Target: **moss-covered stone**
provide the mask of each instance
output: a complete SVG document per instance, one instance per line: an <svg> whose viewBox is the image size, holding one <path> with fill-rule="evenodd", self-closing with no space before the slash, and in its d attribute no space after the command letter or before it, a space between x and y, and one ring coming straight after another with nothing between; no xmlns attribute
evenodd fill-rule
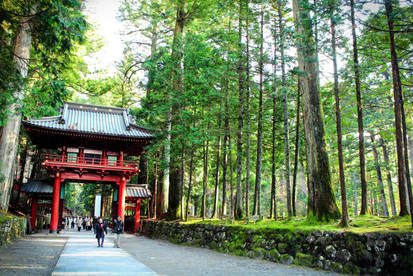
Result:
<svg viewBox="0 0 413 276"><path fill-rule="evenodd" d="M277 245L278 251L282 254L284 254L288 252L288 247L290 246L286 243L280 243Z"/></svg>
<svg viewBox="0 0 413 276"><path fill-rule="evenodd" d="M355 265L351 263L346 263L343 267L343 273L346 274L359 275L360 273L360 269Z"/></svg>
<svg viewBox="0 0 413 276"><path fill-rule="evenodd" d="M308 254L298 253L297 253L294 260L294 264L302 266L313 267L315 267L315 264L312 256Z"/></svg>
<svg viewBox="0 0 413 276"><path fill-rule="evenodd" d="M339 273L343 273L343 265L339 264L341 263L335 262L331 262L330 267L332 271Z"/></svg>
<svg viewBox="0 0 413 276"><path fill-rule="evenodd" d="M280 261L282 264L289 265L293 263L294 259L293 257L287 254L282 254L280 258Z"/></svg>

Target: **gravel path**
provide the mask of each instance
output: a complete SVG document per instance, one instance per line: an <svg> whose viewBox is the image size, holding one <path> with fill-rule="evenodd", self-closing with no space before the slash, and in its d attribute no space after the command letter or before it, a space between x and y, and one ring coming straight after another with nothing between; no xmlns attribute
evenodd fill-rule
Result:
<svg viewBox="0 0 413 276"><path fill-rule="evenodd" d="M63 236L48 235L47 233L37 233L39 234L28 235L8 246L0 249L0 275L20 275L24 276L41 275L51 275L52 272L57 262L67 240L67 238Z"/></svg>
<svg viewBox="0 0 413 276"><path fill-rule="evenodd" d="M186 275L190 276L197 275L243 275L247 276L254 275L337 275L337 274L322 272L305 268L278 264L267 261L234 256L224 254L208 249L177 245L165 241L150 239L142 236L122 235L121 247L147 266L160 275Z"/></svg>

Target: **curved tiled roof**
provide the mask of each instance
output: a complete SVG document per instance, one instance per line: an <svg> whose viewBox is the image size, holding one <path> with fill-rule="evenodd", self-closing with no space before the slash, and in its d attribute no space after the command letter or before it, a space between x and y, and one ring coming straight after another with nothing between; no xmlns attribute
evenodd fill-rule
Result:
<svg viewBox="0 0 413 276"><path fill-rule="evenodd" d="M147 198L151 197L151 193L149 189L148 190L147 185L142 185L128 184L126 188L126 197L137 198Z"/></svg>
<svg viewBox="0 0 413 276"><path fill-rule="evenodd" d="M46 117L39 119L35 119L24 122L27 126L32 126L40 128L68 132L73 132L89 134L104 135L121 137L150 139L154 137L147 129L138 126L133 122L128 109L92 105L75 103L66 103L61 110L61 116Z"/></svg>
<svg viewBox="0 0 413 276"><path fill-rule="evenodd" d="M49 181L35 180L31 180L28 182L23 184L21 191L24 192L34 194L53 194L53 185Z"/></svg>

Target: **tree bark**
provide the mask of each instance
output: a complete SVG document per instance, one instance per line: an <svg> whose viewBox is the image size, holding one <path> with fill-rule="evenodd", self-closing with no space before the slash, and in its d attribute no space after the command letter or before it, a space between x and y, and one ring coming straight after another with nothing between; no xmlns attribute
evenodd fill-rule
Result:
<svg viewBox="0 0 413 276"><path fill-rule="evenodd" d="M393 9L391 0L385 0L385 5L388 27L389 25L390 48L392 69L394 104L395 127L396 139L396 146L398 169L398 182L399 186L400 208L399 216L409 215L406 199L406 191L408 194L410 203L412 203L411 188L410 179L406 179L408 172L408 167L405 166L405 155L403 147L402 118L402 111L403 99L397 55L395 46L394 33ZM407 192L405 186L405 180L407 184ZM412 224L413 222L413 215L412 217ZM412 209L412 204L410 204Z"/></svg>
<svg viewBox="0 0 413 276"><path fill-rule="evenodd" d="M349 218L348 217L347 201L346 188L344 166L344 162L342 144L341 114L340 106L339 87L336 47L336 25L334 16L336 12L336 6L331 8L330 28L331 32L332 52L334 75L334 87L336 119L337 141L338 153L339 169L340 185L342 205L342 218L340 224L341 227L347 227Z"/></svg>
<svg viewBox="0 0 413 276"><path fill-rule="evenodd" d="M21 109L25 92L25 87L24 82L27 77L29 60L32 41L32 25L31 18L25 17L20 20L21 25L17 35L14 50L14 66L21 78L21 83L16 87L12 95L14 100L16 101L6 107L7 120L2 132L2 135L0 141L0 209L7 211L14 177L13 170L14 164L16 157L18 145L21 120Z"/></svg>
<svg viewBox="0 0 413 276"><path fill-rule="evenodd" d="M185 220L186 221L188 220L188 216L190 199L192 188L193 167L193 165L194 149L193 144L191 148L190 160L189 177L188 189L187 194L186 203Z"/></svg>
<svg viewBox="0 0 413 276"><path fill-rule="evenodd" d="M242 35L242 12L243 14L242 5L242 0L239 0L239 24L238 28L239 36L238 45L239 49L238 66L238 88L239 92L238 115L238 126L237 149L237 174L236 193L235 218L240 220L242 217L242 192L241 188L242 172L242 137L243 129L244 107L244 68L243 64L244 60L243 58Z"/></svg>
<svg viewBox="0 0 413 276"><path fill-rule="evenodd" d="M214 197L213 213L212 217L215 218L219 215L219 205L218 207L219 199L219 182L220 162L221 164L220 158L221 140L221 136L219 133L217 139L218 137L217 145L216 150L217 148L217 152L216 159L217 157L216 164L215 184ZM218 117L218 130L220 133L222 123L221 112L219 112Z"/></svg>
<svg viewBox="0 0 413 276"><path fill-rule="evenodd" d="M315 48L312 27L312 22L308 8L308 0L293 0L293 9L296 32L298 36L297 41L297 46L298 60L303 96L303 108L305 135L307 147L307 163L309 178L309 185L314 187L314 206L308 211L308 216L321 221L333 219L341 217L337 206L331 183L331 178L329 166L329 162L324 138L325 136L320 104L318 82L318 78L315 61Z"/></svg>
<svg viewBox="0 0 413 276"><path fill-rule="evenodd" d="M170 130L171 138L170 144L171 148L169 153L171 160L169 165L170 169L169 174L169 186L171 192L169 193L168 212L168 219L175 219L179 216L178 212L180 204L181 186L182 165L179 161L179 147L180 143L177 141L177 132L176 127L179 123L177 121L177 115L181 106L176 101L172 101L171 96L174 97L182 95L183 91L182 75L183 43L184 30L188 19L185 9L185 0L178 0L176 4L176 11L175 26L173 36L171 59L172 65L171 76L172 90L170 94L169 94L171 106L171 132ZM170 152L174 153L172 156Z"/></svg>
<svg viewBox="0 0 413 276"><path fill-rule="evenodd" d="M274 217L275 221L277 219L277 215L276 192L276 142L277 144L276 137L276 125L277 121L276 112L276 102L277 86L276 82L277 76L276 77L277 67L277 35L276 20L274 17L273 37L274 41L274 45L273 74L273 93L272 98L273 102L272 127L272 159L271 182L271 188L270 211L270 218Z"/></svg>
<svg viewBox="0 0 413 276"><path fill-rule="evenodd" d="M245 214L248 219L249 215L249 200L250 178L250 120L250 69L249 46L249 38L250 40L249 33L249 0L246 0L245 6L246 10L246 28L245 26L246 34L246 60L247 58L246 67L246 110L245 114L246 120L246 166L245 187ZM255 198L254 203L255 205Z"/></svg>
<svg viewBox="0 0 413 276"><path fill-rule="evenodd" d="M375 144L375 138L374 134L370 132L370 138L371 140L373 153L375 165L377 176L378 186L380 191L380 195L382 204L383 215L387 217L389 214L384 188L380 164L379 165L379 160L377 150Z"/></svg>
<svg viewBox="0 0 413 276"><path fill-rule="evenodd" d="M206 213L206 195L207 189L208 169L208 165L209 145L209 141L207 137L206 144L205 146L205 140L203 143L203 168L203 189L202 200L201 215L203 220L205 219ZM209 123L208 125L208 130L209 128Z"/></svg>
<svg viewBox="0 0 413 276"><path fill-rule="evenodd" d="M259 96L258 117L257 140L257 152L256 175L255 187L254 202L254 215L261 215L260 204L261 179L262 153L262 120L263 98L263 41L264 37L263 36L264 14L264 8L265 7L261 6L260 34L260 46L259 69Z"/></svg>
<svg viewBox="0 0 413 276"><path fill-rule="evenodd" d="M363 215L367 213L367 190L365 156L364 133L363 116L363 112L361 100L361 94L360 77L358 57L357 38L356 34L355 19L354 4L354 0L350 0L351 18L352 27L353 49L353 60L355 83L356 90L357 108L358 129L359 139L359 157L360 167L361 189L361 209L360 214Z"/></svg>
<svg viewBox="0 0 413 276"><path fill-rule="evenodd" d="M153 200L155 201L154 203L153 214L153 218L156 219L157 219L157 214L158 208L157 210L158 205L158 201L157 203L158 197L158 165L156 161L154 165L155 166L154 173L155 180L154 181L154 189Z"/></svg>
<svg viewBox="0 0 413 276"><path fill-rule="evenodd" d="M278 1L278 18L280 37L280 43L279 50L280 48L281 70L281 85L283 92L283 104L284 126L284 144L285 166L285 178L286 188L287 198L286 196L287 202L287 208L288 216L292 216L292 209L290 181L290 168L289 145L289 137L288 114L288 92L286 80L285 66L284 49L284 39L285 41L284 35L283 20L282 16L283 8L281 1Z"/></svg>
<svg viewBox="0 0 413 276"><path fill-rule="evenodd" d="M301 106L300 100L301 96L300 81L298 76L297 78L297 95L296 106L297 104L296 111L296 120L295 131L296 135L295 140L295 145L294 166L293 176L292 195L292 208L293 216L296 216L296 193L297 173L298 167L299 145L299 137L300 115L300 104Z"/></svg>
<svg viewBox="0 0 413 276"><path fill-rule="evenodd" d="M387 147L382 137L380 137L380 142L383 152L383 156L385 164L386 170L386 175L388 187L390 203L392 212L392 216L397 216L396 206L394 196L393 186L391 177L391 173L389 165L389 158L388 154Z"/></svg>

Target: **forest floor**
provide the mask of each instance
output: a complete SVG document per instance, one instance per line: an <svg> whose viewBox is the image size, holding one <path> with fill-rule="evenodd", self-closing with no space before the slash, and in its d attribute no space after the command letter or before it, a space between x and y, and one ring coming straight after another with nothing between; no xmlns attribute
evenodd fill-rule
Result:
<svg viewBox="0 0 413 276"><path fill-rule="evenodd" d="M255 221L251 220L234 220L224 219L226 220L210 219L191 218L186 222L181 222L185 224L204 223L232 226L239 226L247 228L260 229L264 228L275 229L295 229L311 231L314 230L337 231L350 231L355 233L378 232L399 232L403 233L408 232L413 232L412 224L410 216L396 217L382 217L366 215L349 217L349 227L343 228L339 226L340 220L337 220L325 223L309 221L306 218L302 217L278 218L277 220L271 219L266 219Z"/></svg>

